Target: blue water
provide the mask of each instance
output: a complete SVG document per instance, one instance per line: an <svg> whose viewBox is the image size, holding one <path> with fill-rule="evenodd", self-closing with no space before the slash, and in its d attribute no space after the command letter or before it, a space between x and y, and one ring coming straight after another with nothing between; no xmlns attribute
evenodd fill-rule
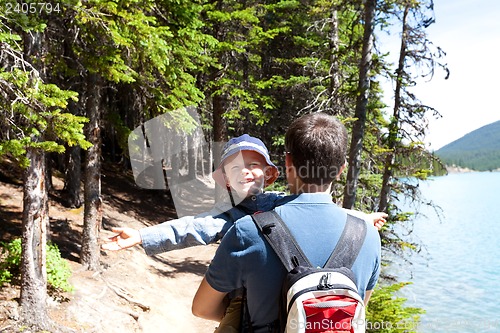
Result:
<svg viewBox="0 0 500 333"><path fill-rule="evenodd" d="M411 281L412 285L403 288L402 295L408 299L406 306L416 306L426 310L426 314L422 315L418 331L424 333L438 332L455 333L488 332L500 333L500 172L474 173L452 174L442 177L437 177L420 185L423 195L442 208L441 219L426 206L420 207L414 226L414 230L410 237L424 245L421 253L410 257L411 265L396 265L394 269L400 281Z"/></svg>

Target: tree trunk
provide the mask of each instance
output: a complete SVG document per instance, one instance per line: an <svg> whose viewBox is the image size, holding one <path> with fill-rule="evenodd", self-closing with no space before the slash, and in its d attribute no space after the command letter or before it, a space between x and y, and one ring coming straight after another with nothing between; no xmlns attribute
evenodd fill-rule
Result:
<svg viewBox="0 0 500 333"><path fill-rule="evenodd" d="M203 179L207 175L205 165L205 151L208 146L204 146L202 143L198 148L196 152L197 156L196 161L197 159L197 168L198 172L201 176ZM201 134L201 137L197 139L199 140L203 140L204 138L203 134Z"/></svg>
<svg viewBox="0 0 500 333"><path fill-rule="evenodd" d="M65 178L65 186L64 191L65 195L66 205L71 208L77 208L81 207L82 203L81 192L81 146L74 146L67 149L67 162Z"/></svg>
<svg viewBox="0 0 500 333"><path fill-rule="evenodd" d="M98 239L100 227L102 223L101 175L101 135L99 126L101 117L100 110L100 87L96 74L89 74L87 89L86 111L89 122L85 128L87 140L94 145L87 150L85 161L84 186L84 221L81 254L81 262L84 267L89 270L98 270L99 266L100 252Z"/></svg>
<svg viewBox="0 0 500 333"><path fill-rule="evenodd" d="M45 196L47 197L46 204L46 212L47 217L46 222L46 242L51 241L50 224L49 211L48 200L48 196L50 192L53 188L52 177L52 167L51 154L46 152L43 153L44 157L44 169L45 181L44 179L45 184L44 189L45 187Z"/></svg>
<svg viewBox="0 0 500 333"><path fill-rule="evenodd" d="M197 168L198 160L198 154L199 148L196 148L199 140L198 136L193 133L189 135L187 135L187 149L186 149L188 156L187 155L188 163L188 172L189 176L188 179L196 179L198 174Z"/></svg>
<svg viewBox="0 0 500 333"><path fill-rule="evenodd" d="M223 118L224 110L224 97L218 95L214 96L212 101L213 105L213 123L214 143L212 152L213 156L214 164L214 169L219 165L220 161L222 145L221 144L227 140L226 135L226 130L224 124ZM216 186L215 196L217 201L221 199L226 193L225 189L223 189L219 186Z"/></svg>
<svg viewBox="0 0 500 333"><path fill-rule="evenodd" d="M389 151L384 164L384 172L382 182L381 191L379 199L379 211L387 211L390 198L391 189L390 182L393 176L392 172L394 163L395 149L399 140L398 138L400 115L401 99L402 85L403 79L407 45L406 40L408 26L407 25L407 19L409 12L409 7L407 6L404 11L403 18L403 30L401 36L400 56L398 62L398 67L396 71L396 78L395 97L393 115L389 128L389 132L387 145Z"/></svg>
<svg viewBox="0 0 500 333"><path fill-rule="evenodd" d="M341 73L339 69L338 55L339 49L339 35L338 26L339 26L337 5L334 5L332 9L331 18L331 27L329 37L330 61L330 67L329 74L331 78L330 83L329 91L330 101L330 106L334 114L339 114L341 105L340 105L338 96L340 85L340 77Z"/></svg>
<svg viewBox="0 0 500 333"><path fill-rule="evenodd" d="M213 142L211 152L213 164L213 167L216 168L220 161L222 145L220 144L227 140L226 133L226 129L223 116L225 112L226 100L224 95L225 93L221 91L213 95L213 91L209 93L212 95L212 120ZM210 81L215 82L219 81L225 74L228 58L224 57L224 51L220 51L218 55L218 62L223 69L219 69L213 68L210 77ZM213 25L212 35L219 41L222 41L226 40L226 32L222 23L218 22ZM221 187L216 185L215 188L215 195L216 201L219 201L225 193ZM216 10L223 11L224 9L224 2L219 0L214 0Z"/></svg>
<svg viewBox="0 0 500 333"><path fill-rule="evenodd" d="M21 308L21 319L28 325L40 329L51 329L52 325L47 312L47 284L46 261L46 245L49 220L48 194L46 170L46 158L45 151L30 147L26 147L26 158L30 161L30 165L23 172L23 198L22 231L21 278L20 302ZM34 68L38 68L41 80L45 79L45 66L41 62L44 54L43 43L43 33L31 31L23 34L24 53L26 60L30 62ZM41 138L32 137L33 142Z"/></svg>
<svg viewBox="0 0 500 333"><path fill-rule="evenodd" d="M361 167L361 157L367 113L367 108L370 85L369 71L371 66L372 58L373 36L373 22L376 0L367 0L365 4L364 15L364 29L362 53L359 69L358 95L356 103L355 116L356 120L353 125L349 156L349 165L346 184L344 191L343 207L350 209L354 206L359 175Z"/></svg>
<svg viewBox="0 0 500 333"><path fill-rule="evenodd" d="M24 172L22 229L21 286L20 299L22 320L28 325L37 327L41 329L46 329L50 328L50 321L47 312L47 287L46 264L46 245L47 231L46 227L49 219L48 210L48 199L47 190L45 182L45 155L43 151L29 147L27 149L26 156L30 161L30 166L26 168Z"/></svg>
<svg viewBox="0 0 500 333"><path fill-rule="evenodd" d="M45 171L45 175L46 179L45 182L47 190L47 192L49 192L53 189L52 176L52 170L53 166L51 153L45 153L45 164L46 162Z"/></svg>
<svg viewBox="0 0 500 333"><path fill-rule="evenodd" d="M66 205L71 208L79 208L83 204L82 200L81 187L82 171L81 150L81 146L70 146L72 147L67 147L65 159L66 160L65 167L65 182L64 189ZM82 109L83 109L81 100L77 102L69 102L69 109L72 114L77 115L82 115Z"/></svg>
<svg viewBox="0 0 500 333"><path fill-rule="evenodd" d="M181 162L180 160L182 155L181 150L181 146L180 137L178 136L172 143L172 151L176 153L171 155L171 165L172 171L170 179L169 187L172 197L180 197L179 189L180 190L179 184L180 180L180 174Z"/></svg>

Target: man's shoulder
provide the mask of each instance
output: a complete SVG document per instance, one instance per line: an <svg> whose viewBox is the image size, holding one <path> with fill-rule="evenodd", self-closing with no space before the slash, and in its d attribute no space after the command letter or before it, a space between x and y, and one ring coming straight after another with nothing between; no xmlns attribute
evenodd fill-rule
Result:
<svg viewBox="0 0 500 333"><path fill-rule="evenodd" d="M353 211L342 209L347 214L351 216L351 218L355 219L366 225L366 234L364 243L372 249L376 249L380 248L381 244L380 235L378 231L374 226L372 222L367 219L363 218L364 213L358 214L352 214ZM360 212L354 211L358 213Z"/></svg>
<svg viewBox="0 0 500 333"><path fill-rule="evenodd" d="M378 231L374 226L374 225L365 221L367 225L367 231L365 239L365 243L372 249L376 250L380 253L381 244L381 240L380 235Z"/></svg>
<svg viewBox="0 0 500 333"><path fill-rule="evenodd" d="M249 248L253 246L258 243L262 243L261 235L259 233L258 229L253 220L251 215L246 215L233 223L233 224L223 238L223 241L227 247L233 250L235 249L240 249L242 246L246 249L245 252L248 252Z"/></svg>
<svg viewBox="0 0 500 333"><path fill-rule="evenodd" d="M256 228L256 226L252 218L252 214L248 215L246 215L239 219L235 222L235 227L241 230L252 230Z"/></svg>

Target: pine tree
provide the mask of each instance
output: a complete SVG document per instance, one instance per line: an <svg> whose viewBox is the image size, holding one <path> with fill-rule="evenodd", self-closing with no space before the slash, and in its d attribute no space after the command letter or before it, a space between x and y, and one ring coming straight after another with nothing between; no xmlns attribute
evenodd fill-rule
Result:
<svg viewBox="0 0 500 333"><path fill-rule="evenodd" d="M83 125L86 119L64 112L69 100L78 98L76 93L59 89L56 85L45 82L43 77L46 70L43 60L45 51L44 26L43 21L32 20L20 14L13 18L8 17L0 32L0 58L3 62L0 71L0 112L2 120L2 130L0 138L0 155L6 155L16 160L20 166L24 167L23 186L24 197L23 201L22 256L21 265L22 277L20 302L22 319L29 325L42 329L50 329L52 325L46 311L46 295L47 291L46 270L46 247L48 216L45 152L64 152L63 142L69 145L80 145L85 148L90 147L83 134ZM21 27L13 22L24 22Z"/></svg>

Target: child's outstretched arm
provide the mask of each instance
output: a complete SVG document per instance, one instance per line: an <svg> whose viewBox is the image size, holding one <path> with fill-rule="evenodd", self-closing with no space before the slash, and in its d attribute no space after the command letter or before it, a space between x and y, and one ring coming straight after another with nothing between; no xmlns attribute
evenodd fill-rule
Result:
<svg viewBox="0 0 500 333"><path fill-rule="evenodd" d="M368 218L372 220L375 227L379 230L381 229L386 222L386 219L388 216L389 215L383 212L373 212L375 213L367 214Z"/></svg>
<svg viewBox="0 0 500 333"><path fill-rule="evenodd" d="M152 255L176 249L199 245L204 245L215 242L222 237L232 224L232 221L229 216L216 207L209 212L195 216L187 216L153 226L144 228L138 230L130 228L113 228L112 231L116 233L105 242L101 247L105 250L116 251L132 247L141 244L148 255Z"/></svg>
<svg viewBox="0 0 500 333"><path fill-rule="evenodd" d="M112 251L116 251L132 247L142 243L139 231L135 229L131 228L112 228L112 232L117 233L113 236L108 238L101 246L102 249Z"/></svg>
<svg viewBox="0 0 500 333"><path fill-rule="evenodd" d="M351 210L343 208L347 213L362 219L373 225L378 229L379 231L386 222L387 214L383 212L376 212L368 214L360 211L355 210Z"/></svg>
<svg viewBox="0 0 500 333"><path fill-rule="evenodd" d="M382 229L382 228L387 221L386 219L388 215L386 214L388 213L380 212L376 212L374 213L368 214L368 218L370 218L373 220L373 224L378 230Z"/></svg>
<svg viewBox="0 0 500 333"><path fill-rule="evenodd" d="M141 243L147 255L152 255L176 249L199 245L206 245L215 242L221 238L236 220L254 211L266 211L274 208L277 203L283 196L276 193L265 193L257 196L256 200L249 198L250 205L244 209L239 205L235 207L227 203L222 202L217 204L208 212L194 216L187 216L174 220L165 222L157 225L136 230L131 228L115 228L111 230L117 234L109 238L101 247L105 250L115 251L132 247Z"/></svg>
<svg viewBox="0 0 500 333"><path fill-rule="evenodd" d="M194 216L188 216L178 219L162 223L155 226L140 229L139 231L143 247L147 255L152 255L177 249L200 245L206 245L215 242L220 239L231 226L234 223L223 214L213 214L207 213L206 215L193 217Z"/></svg>

